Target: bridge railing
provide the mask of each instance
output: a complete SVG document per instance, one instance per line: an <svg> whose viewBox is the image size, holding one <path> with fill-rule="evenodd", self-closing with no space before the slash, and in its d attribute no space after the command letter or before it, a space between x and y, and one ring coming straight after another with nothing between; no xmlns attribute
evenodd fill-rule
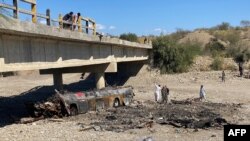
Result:
<svg viewBox="0 0 250 141"><path fill-rule="evenodd" d="M89 30L92 30L92 34L95 35L96 35L96 25L95 21L89 18L79 17L78 23L74 24L73 22L63 21L62 16L60 13L59 18L60 19L56 20L51 19L50 10L48 9L46 10L46 14L43 14L37 13L37 7L36 0L13 0L13 5L8 4L0 2L0 8L5 8L11 10L13 10L13 17L19 19L19 13L30 15L32 16L32 21L33 23L37 23L37 19L38 17L46 20L46 24L49 26L52 26L51 22L58 22L59 26L59 28L63 28L63 24L67 24L71 26L72 28L70 29L74 30L74 26L78 27L78 31L81 32L86 31L84 32L88 34L90 33ZM19 7L19 3L20 1L31 5L31 10L29 10L23 9ZM85 22L85 25L82 24Z"/></svg>

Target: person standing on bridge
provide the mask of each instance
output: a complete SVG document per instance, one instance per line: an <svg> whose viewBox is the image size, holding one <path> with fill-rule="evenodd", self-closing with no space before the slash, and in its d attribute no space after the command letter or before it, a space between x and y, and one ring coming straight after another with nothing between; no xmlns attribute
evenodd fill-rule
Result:
<svg viewBox="0 0 250 141"><path fill-rule="evenodd" d="M80 16L81 18L81 13L76 13L78 14L74 14L73 17L73 24L72 28L74 28L71 30L75 30L79 21L80 19L81 21Z"/></svg>
<svg viewBox="0 0 250 141"><path fill-rule="evenodd" d="M67 13L65 16L64 14L63 21L69 22L72 22L73 18L73 12L69 12L71 13ZM63 28L68 29L70 28L70 25L67 23L63 23Z"/></svg>

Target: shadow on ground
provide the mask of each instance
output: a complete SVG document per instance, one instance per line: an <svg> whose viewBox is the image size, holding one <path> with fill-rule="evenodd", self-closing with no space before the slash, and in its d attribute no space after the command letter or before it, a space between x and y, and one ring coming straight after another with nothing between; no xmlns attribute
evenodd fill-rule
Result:
<svg viewBox="0 0 250 141"><path fill-rule="evenodd" d="M26 110L25 103L31 102L35 102L44 101L50 97L54 94L55 94L53 86L38 86L31 89L16 96L6 97L0 97L0 127L2 127L19 122L21 118L25 117L29 117L28 111ZM81 80L78 82L72 83L68 85L64 85L64 89L75 92L76 91L82 91L95 88L94 87L94 82L92 78L92 76L89 77L88 76L85 80Z"/></svg>
<svg viewBox="0 0 250 141"><path fill-rule="evenodd" d="M44 101L50 97L54 94L55 94L54 87L52 86L37 86L27 91L15 96L7 97L0 97L0 127L2 127L16 123L22 118L30 116L27 110L26 111L25 103L29 103L30 102L35 103L40 101L40 102ZM64 89L73 92L91 90L95 88L95 79L94 75L90 74L83 80L79 79L79 81L77 82L66 85L64 85ZM116 86L120 86L124 84L128 79L128 77L121 77L117 75L106 75L107 83L111 86L115 85Z"/></svg>

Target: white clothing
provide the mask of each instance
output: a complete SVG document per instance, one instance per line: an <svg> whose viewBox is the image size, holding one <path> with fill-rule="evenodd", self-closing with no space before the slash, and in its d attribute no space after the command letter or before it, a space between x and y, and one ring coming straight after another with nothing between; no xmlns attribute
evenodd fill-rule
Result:
<svg viewBox="0 0 250 141"><path fill-rule="evenodd" d="M156 90L155 89L156 101L158 102L162 102L162 98L161 89L162 89L159 85L155 84Z"/></svg>
<svg viewBox="0 0 250 141"><path fill-rule="evenodd" d="M206 93L204 88L203 86L200 90L200 98L203 99L203 98L206 99Z"/></svg>

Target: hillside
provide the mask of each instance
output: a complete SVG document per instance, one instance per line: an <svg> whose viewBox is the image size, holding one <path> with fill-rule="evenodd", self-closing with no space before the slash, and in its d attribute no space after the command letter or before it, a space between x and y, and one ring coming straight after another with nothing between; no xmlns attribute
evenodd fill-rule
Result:
<svg viewBox="0 0 250 141"><path fill-rule="evenodd" d="M219 42L223 45L227 47L233 44L239 43L237 44L243 44L245 47L250 48L250 28L243 28L237 29L231 28L233 29L225 30L208 29L200 30L196 30L185 35L185 37L181 38L179 41L179 43L185 43L190 41L193 42L198 42L202 44L202 47L206 46L208 44L213 41L215 41Z"/></svg>

